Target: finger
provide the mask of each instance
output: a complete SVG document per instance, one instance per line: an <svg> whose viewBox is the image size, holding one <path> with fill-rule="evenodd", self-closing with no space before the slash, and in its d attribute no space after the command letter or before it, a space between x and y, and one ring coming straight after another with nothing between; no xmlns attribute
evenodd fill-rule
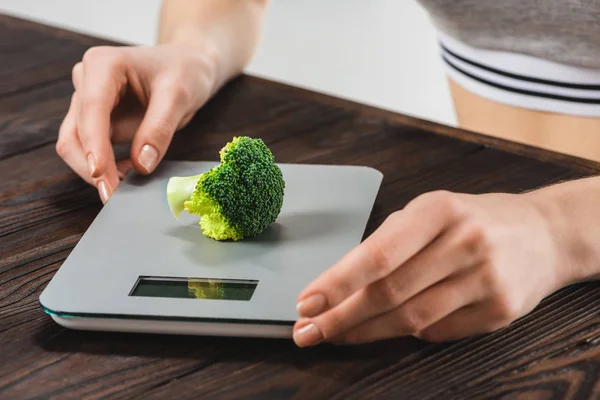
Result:
<svg viewBox="0 0 600 400"><path fill-rule="evenodd" d="M171 142L173 136L183 118L187 112L187 96L184 90L172 85L158 85L151 96L147 111L133 140L131 151L131 158L135 169L141 173L148 174L152 172L164 156Z"/></svg>
<svg viewBox="0 0 600 400"><path fill-rule="evenodd" d="M490 318L489 313L489 308L485 302L479 302L459 309L415 335L421 339L431 342L441 342L458 340L470 336L488 333L506 326L506 323L500 323Z"/></svg>
<svg viewBox="0 0 600 400"><path fill-rule="evenodd" d="M73 67L72 72L72 81L75 89L76 91L79 87L80 88L83 77L83 66L81 62L79 62Z"/></svg>
<svg viewBox="0 0 600 400"><path fill-rule="evenodd" d="M384 314L396 308L428 288L456 274L460 274L470 267L479 264L485 249L480 244L480 233L467 224L456 224L436 239L422 251L400 266L389 275L357 291L345 300L318 316L315 321L321 329L331 335L337 335L379 315Z"/></svg>
<svg viewBox="0 0 600 400"><path fill-rule="evenodd" d="M182 129L189 124L189 123L194 116L196 114L193 112L189 112L185 115L184 115L178 127L178 130Z"/></svg>
<svg viewBox="0 0 600 400"><path fill-rule="evenodd" d="M77 124L79 136L88 164L91 177L97 179L103 202L106 202L118 184L118 177L114 155L110 139L110 115L118 99L122 88L126 83L125 65L120 52L101 50L103 51L88 51L84 57L79 110Z"/></svg>
<svg viewBox="0 0 600 400"><path fill-rule="evenodd" d="M120 180L123 180L128 173L133 167L132 163L130 159L124 159L126 160L121 160L117 162L117 166L118 174Z"/></svg>
<svg viewBox="0 0 600 400"><path fill-rule="evenodd" d="M502 293L491 292L486 284L488 280L488 275L483 267L479 273L480 287L487 288L485 297L473 305L457 311L423 330L416 336L429 341L436 342L456 340L469 336L492 332L508 326L521 317L532 311L538 304L525 302L518 294L511 294L509 290Z"/></svg>
<svg viewBox="0 0 600 400"><path fill-rule="evenodd" d="M94 184L93 180L89 174L87 163L82 146L77 135L76 117L78 101L77 100L77 92L73 92L69 109L60 127L56 147L57 153L70 168L89 184Z"/></svg>
<svg viewBox="0 0 600 400"><path fill-rule="evenodd" d="M358 344L404 336L413 335L418 333L456 311L479 301L484 298L486 294L480 284L479 280L472 276L458 276L442 282L421 293L402 305L384 314L378 316L346 332L338 332L335 337L337 341L341 341L348 344ZM325 337L330 333L326 332Z"/></svg>
<svg viewBox="0 0 600 400"><path fill-rule="evenodd" d="M452 224L460 215L453 197L445 194L431 193L422 196L404 209L391 215L375 232L360 245L351 251L336 264L317 278L299 294L297 308L300 315L306 317L314 316L338 304L357 290L386 276L420 251Z"/></svg>
<svg viewBox="0 0 600 400"><path fill-rule="evenodd" d="M66 163L83 179L88 183L97 187L102 201L105 203L107 198L107 189L104 183L95 179L90 176L86 159L84 155L84 151L79 140L75 117L79 103L77 97L77 91L72 95L71 106L59 131L59 137L57 141L57 152Z"/></svg>

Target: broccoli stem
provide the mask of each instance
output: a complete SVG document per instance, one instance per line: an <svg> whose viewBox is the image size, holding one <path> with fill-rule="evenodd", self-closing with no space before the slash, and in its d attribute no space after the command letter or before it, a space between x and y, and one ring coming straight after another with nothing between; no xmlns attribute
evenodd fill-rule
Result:
<svg viewBox="0 0 600 400"><path fill-rule="evenodd" d="M195 190L198 182L202 174L186 177L173 177L169 179L166 190L167 194L167 201L174 217L178 218L181 213L184 209L184 204L191 196Z"/></svg>

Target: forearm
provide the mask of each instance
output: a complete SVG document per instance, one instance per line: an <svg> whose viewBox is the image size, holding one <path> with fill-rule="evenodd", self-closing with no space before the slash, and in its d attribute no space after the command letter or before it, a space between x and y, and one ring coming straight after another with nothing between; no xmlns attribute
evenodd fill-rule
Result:
<svg viewBox="0 0 600 400"><path fill-rule="evenodd" d="M219 87L234 76L238 75L249 62L259 41L263 18L268 0L163 0L158 39L158 44L173 43L179 43L189 45L191 49L197 48L208 55L210 62L214 64L215 76L215 87Z"/></svg>
<svg viewBox="0 0 600 400"><path fill-rule="evenodd" d="M600 177L591 177L558 184L528 193L537 205L546 220L555 240L555 245L564 258L561 257L562 267L567 275L566 280L568 284L582 281L600 279Z"/></svg>

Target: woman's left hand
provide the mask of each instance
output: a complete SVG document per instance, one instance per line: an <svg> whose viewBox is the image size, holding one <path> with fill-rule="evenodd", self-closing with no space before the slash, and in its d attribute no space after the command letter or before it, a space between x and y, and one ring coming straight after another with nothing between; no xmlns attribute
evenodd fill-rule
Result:
<svg viewBox="0 0 600 400"><path fill-rule="evenodd" d="M308 346L327 341L338 343L355 344L408 335L435 342L453 340L502 328L530 311L546 296L573 280L574 273L543 212L537 205L532 194L502 194L468 195L439 191L421 195L401 210L394 213L367 239L309 285L298 297L299 319L294 328L294 339L299 346Z"/></svg>

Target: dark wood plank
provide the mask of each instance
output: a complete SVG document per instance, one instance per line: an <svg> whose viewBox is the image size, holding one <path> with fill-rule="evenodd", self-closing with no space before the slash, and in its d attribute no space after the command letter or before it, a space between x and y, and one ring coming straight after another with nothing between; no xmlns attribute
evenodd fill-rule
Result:
<svg viewBox="0 0 600 400"><path fill-rule="evenodd" d="M10 34L11 41L0 43L0 161L0 398L163 398L173 396L188 398L336 398L343 399L384 398L430 399L447 398L476 399L499 398L600 398L600 285L592 283L570 287L549 297L533 312L501 332L437 346L409 338L352 347L321 346L311 349L297 349L290 341L68 331L55 324L40 310L37 298L101 208L95 190L82 183L53 153L57 131L68 105L71 90L70 69L87 47L107 42L0 15L0 38ZM371 233L386 216L423 192L440 189L474 193L493 191L517 192L600 172L597 164L490 138L244 75L230 84L203 109L186 129L177 134L166 158L176 160L216 160L219 148L234 135L244 134L263 138L281 162L370 165L385 173L384 182L366 233ZM17 77L19 67L28 71Z"/></svg>
<svg viewBox="0 0 600 400"><path fill-rule="evenodd" d="M82 57L86 49L92 45L116 45L116 43L105 40L93 39L46 27L40 25L11 18L3 17L0 21L3 38L0 42L0 97L20 93L28 89L51 84L59 80L70 80L70 73L72 68ZM78 40L73 40L76 36Z"/></svg>
<svg viewBox="0 0 600 400"><path fill-rule="evenodd" d="M0 99L0 107L3 111L0 117L0 130L4 132L18 132L18 134L4 134L0 139L0 161L19 154L47 145L53 145L56 141L59 128L63 118L67 111L73 88L70 80L64 79L45 86L38 87L29 91Z"/></svg>

